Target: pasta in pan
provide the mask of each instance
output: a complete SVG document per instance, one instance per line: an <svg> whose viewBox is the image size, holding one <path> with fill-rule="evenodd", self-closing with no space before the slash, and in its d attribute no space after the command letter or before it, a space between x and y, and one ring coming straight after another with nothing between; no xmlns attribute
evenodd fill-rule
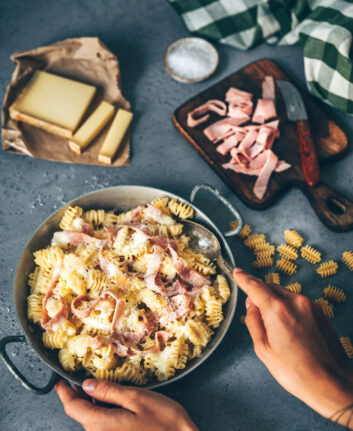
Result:
<svg viewBox="0 0 353 431"><path fill-rule="evenodd" d="M79 207L68 207L60 223L62 230L54 233L51 245L34 253L35 267L28 280L30 290L27 301L27 317L44 330L42 338L45 348L58 349L58 358L64 370L71 372L84 369L94 377L143 385L155 378L161 381L169 379L179 370L185 368L188 361L200 355L212 337L213 329L218 328L223 319L223 306L229 299L231 293L226 278L217 272L216 264L201 254L194 253L188 246L189 239L182 231L184 225L177 220L193 217L193 208L186 204L164 197L119 215L101 209L84 211Z"/></svg>

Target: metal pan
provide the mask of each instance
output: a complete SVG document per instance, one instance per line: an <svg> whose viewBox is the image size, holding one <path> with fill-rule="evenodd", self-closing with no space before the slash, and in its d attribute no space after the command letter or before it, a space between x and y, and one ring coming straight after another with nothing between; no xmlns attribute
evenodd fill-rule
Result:
<svg viewBox="0 0 353 431"><path fill-rule="evenodd" d="M121 212L147 203L156 198L164 196L186 202L183 198L163 190L140 186L119 186L101 190L81 196L53 214L40 226L26 246L17 270L14 289L14 297L17 315L25 336L11 336L3 338L0 342L0 356L9 370L21 383L27 389L38 394L45 394L51 391L57 380L60 376L75 384L81 385L87 376L84 371L72 373L64 371L59 362L56 350L45 349L42 343L42 330L27 319L28 274L34 270L33 252L39 249L44 248L50 243L53 233L58 230L59 223L68 205L81 207L85 210L99 208L108 210L115 209ZM5 351L7 344L14 342L28 342L38 355L53 371L51 378L47 385L41 388L29 382L15 366ZM178 371L174 377L164 382L152 382L145 386L151 390L176 381L192 371L209 357L219 344L225 335L232 320L236 308L238 288L233 280L229 280L231 287L231 296L224 308L224 320L201 355L188 363L185 369ZM225 260L234 267L234 259L230 248L221 232L207 216L191 203L195 211L195 220L213 231L218 237L221 243ZM238 221L238 227L224 235L231 236L239 232L243 225L242 217L223 196L215 189L207 185L199 185L194 188L189 199L194 200L197 192L202 189L212 193L224 203Z"/></svg>

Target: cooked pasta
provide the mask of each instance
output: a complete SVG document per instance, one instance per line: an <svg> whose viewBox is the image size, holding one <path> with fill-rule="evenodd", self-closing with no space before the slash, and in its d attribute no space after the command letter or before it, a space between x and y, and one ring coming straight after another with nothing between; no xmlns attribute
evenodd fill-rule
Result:
<svg viewBox="0 0 353 431"><path fill-rule="evenodd" d="M313 264L319 263L321 260L321 253L317 250L310 246L306 245L306 246L301 248L301 256L309 262Z"/></svg>
<svg viewBox="0 0 353 431"><path fill-rule="evenodd" d="M73 223L76 218L80 218L83 212L81 208L77 206L73 207L69 206L66 210L59 224L59 227L63 230L75 230Z"/></svg>
<svg viewBox="0 0 353 431"><path fill-rule="evenodd" d="M265 282L268 284L275 284L280 285L280 275L277 273L267 273L269 274L265 275Z"/></svg>
<svg viewBox="0 0 353 431"><path fill-rule="evenodd" d="M216 279L216 287L218 295L222 300L223 304L227 302L230 296L230 290L226 277L223 275L218 275Z"/></svg>
<svg viewBox="0 0 353 431"><path fill-rule="evenodd" d="M332 285L327 286L329 287L324 288L323 293L325 298L332 300L334 302L338 303L342 303L346 301L346 296L343 290L339 288Z"/></svg>
<svg viewBox="0 0 353 431"><path fill-rule="evenodd" d="M301 292L302 288L301 284L299 282L295 282L295 283L290 284L286 286L286 289L292 292L292 293L296 293L296 294Z"/></svg>
<svg viewBox="0 0 353 431"><path fill-rule="evenodd" d="M284 238L287 243L292 246L296 248L297 248L301 247L304 241L303 237L297 232L294 230L286 230L284 233Z"/></svg>
<svg viewBox="0 0 353 431"><path fill-rule="evenodd" d="M216 264L202 254L194 253L189 246L189 238L183 232L183 224L177 222L173 215L183 220L193 216L193 208L185 203L163 197L152 202L120 214L102 209L91 209L84 211L79 207L68 207L60 223L63 230L54 233L51 245L34 253L35 269L28 277L29 293L27 299L27 318L43 329L42 339L44 347L57 350L61 366L68 372L84 369L93 376L114 381L143 385L154 379L162 381L172 377L177 371L186 367L188 361L200 355L212 337L213 329L219 327L223 319L223 306L229 299L231 292L226 278L217 272Z"/></svg>
<svg viewBox="0 0 353 431"><path fill-rule="evenodd" d="M336 274L338 269L338 264L335 262L331 260L321 264L316 270L317 273L323 278Z"/></svg>
<svg viewBox="0 0 353 431"><path fill-rule="evenodd" d="M172 214L178 217L183 220L191 218L194 216L194 211L192 207L188 204L185 202L180 202L175 199L173 199L169 202L168 206Z"/></svg>
<svg viewBox="0 0 353 431"><path fill-rule="evenodd" d="M292 275L296 273L297 271L297 265L290 261L284 258L279 259L281 260L277 260L276 265L277 269L278 269L282 272L288 275Z"/></svg>
<svg viewBox="0 0 353 431"><path fill-rule="evenodd" d="M72 372L75 371L76 367L75 359L73 354L66 348L61 348L59 351L58 355L59 361L61 365L64 369L66 371Z"/></svg>
<svg viewBox="0 0 353 431"><path fill-rule="evenodd" d="M94 226L98 226L103 225L104 222L106 217L106 213L105 211L101 209L97 210L92 209L83 213L83 218L86 222L90 223Z"/></svg>
<svg viewBox="0 0 353 431"><path fill-rule="evenodd" d="M353 345L351 340L350 337L340 337L340 341L348 357L351 359L353 358Z"/></svg>
<svg viewBox="0 0 353 431"><path fill-rule="evenodd" d="M351 251L347 251L342 253L342 259L345 264L349 270L353 271L353 252Z"/></svg>
<svg viewBox="0 0 353 431"><path fill-rule="evenodd" d="M282 244L277 247L277 251L279 252L282 257L288 260L296 260L298 257L298 253L295 247L291 246L287 244Z"/></svg>

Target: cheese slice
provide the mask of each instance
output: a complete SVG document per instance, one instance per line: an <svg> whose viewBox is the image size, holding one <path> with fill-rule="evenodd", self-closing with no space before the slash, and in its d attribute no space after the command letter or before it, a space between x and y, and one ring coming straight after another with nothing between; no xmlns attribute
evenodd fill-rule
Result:
<svg viewBox="0 0 353 431"><path fill-rule="evenodd" d="M100 132L112 117L114 113L114 106L109 103L103 100L98 107L89 117L73 136L69 142L69 146L71 150L78 154L81 154L81 151L85 149L89 144Z"/></svg>
<svg viewBox="0 0 353 431"><path fill-rule="evenodd" d="M23 91L9 109L11 118L15 120L24 122L32 125L66 137L71 137L73 133L77 128L94 96L96 91L96 87L73 80L42 71L36 71L31 79Z"/></svg>
<svg viewBox="0 0 353 431"><path fill-rule="evenodd" d="M116 115L108 132L107 136L99 153L98 158L99 161L106 164L111 164L116 153L129 127L133 117L132 113L123 109L119 109Z"/></svg>

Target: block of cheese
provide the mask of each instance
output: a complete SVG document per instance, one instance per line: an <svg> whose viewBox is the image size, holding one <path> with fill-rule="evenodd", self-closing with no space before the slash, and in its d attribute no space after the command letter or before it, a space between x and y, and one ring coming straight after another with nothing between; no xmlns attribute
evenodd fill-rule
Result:
<svg viewBox="0 0 353 431"><path fill-rule="evenodd" d="M95 111L94 111L77 131L73 136L69 142L69 146L71 150L78 154L81 154L81 151L85 149L93 139L97 136L112 117L114 113L114 106L109 103L105 101L102 101Z"/></svg>
<svg viewBox="0 0 353 431"><path fill-rule="evenodd" d="M116 153L129 127L133 117L132 113L123 109L119 109L114 119L99 153L98 158L99 161L106 164L111 164Z"/></svg>
<svg viewBox="0 0 353 431"><path fill-rule="evenodd" d="M9 109L10 117L15 120L24 122L62 136L71 137L81 121L96 92L96 87L43 71L36 71L31 79L25 88Z"/></svg>

